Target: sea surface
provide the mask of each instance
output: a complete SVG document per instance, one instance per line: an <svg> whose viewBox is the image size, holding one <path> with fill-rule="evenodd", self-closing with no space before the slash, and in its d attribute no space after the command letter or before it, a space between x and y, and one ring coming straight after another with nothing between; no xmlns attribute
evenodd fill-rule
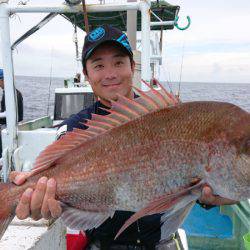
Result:
<svg viewBox="0 0 250 250"><path fill-rule="evenodd" d="M64 83L64 79L62 78L37 77L21 76L17 76L15 79L16 87L22 92L24 100L24 119L25 121L48 115L53 115L54 99L54 90L59 87L63 87ZM199 100L210 100L230 102L235 104L250 112L250 84L233 83L200 83L182 82L180 86L180 94L182 101ZM179 87L177 83L171 84L165 82L163 85L169 89L169 86L175 94Z"/></svg>

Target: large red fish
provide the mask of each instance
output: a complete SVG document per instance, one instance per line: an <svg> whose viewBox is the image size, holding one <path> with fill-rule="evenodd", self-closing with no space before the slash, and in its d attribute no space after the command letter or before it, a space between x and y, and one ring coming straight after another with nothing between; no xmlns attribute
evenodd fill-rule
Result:
<svg viewBox="0 0 250 250"><path fill-rule="evenodd" d="M16 186L12 183L0 184L0 237L14 216L16 206L24 190L29 187L34 188L37 181L41 176L54 177L57 183L57 199L63 203L63 211L62 218L67 226L77 229L87 229L96 227L113 214L116 209L137 212L127 221L118 234L122 233L125 228L142 216L158 213L163 213L162 222L169 224L166 234L170 235L178 228L195 202L200 196L202 187L205 183L211 186L214 192L223 197L239 201L250 198L250 114L233 104L217 102L198 102L180 103L162 88L159 92L152 89L146 93L139 91L140 97L132 100L119 96L118 101L112 102L112 107L108 116L93 115L92 120L88 121L89 128L85 130L76 129L46 148L36 160L35 167L27 181L21 186Z"/></svg>

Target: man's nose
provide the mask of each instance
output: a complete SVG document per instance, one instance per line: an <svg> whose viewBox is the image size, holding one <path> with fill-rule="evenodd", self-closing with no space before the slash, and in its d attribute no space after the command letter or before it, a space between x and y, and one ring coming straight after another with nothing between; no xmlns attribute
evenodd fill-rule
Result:
<svg viewBox="0 0 250 250"><path fill-rule="evenodd" d="M117 73L115 69L112 65L108 66L107 66L105 70L105 78L108 79L112 79L117 77Z"/></svg>

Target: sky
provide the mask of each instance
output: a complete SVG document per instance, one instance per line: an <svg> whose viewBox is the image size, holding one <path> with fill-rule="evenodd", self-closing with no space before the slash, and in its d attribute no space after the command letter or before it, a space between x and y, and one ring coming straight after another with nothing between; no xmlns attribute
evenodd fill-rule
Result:
<svg viewBox="0 0 250 250"><path fill-rule="evenodd" d="M163 49L163 62L160 68L160 80L176 81L203 82L244 83L250 83L250 34L248 26L250 22L250 0L209 0L205 1L191 0L182 1L178 0L169 0L169 3L179 5L180 9L179 17L180 21L180 25L185 25L187 14L191 17L191 27L183 32L176 29L164 32ZM81 70L81 65L76 63L75 56L75 50L73 40L73 25L62 18L58 16L36 33L21 43L13 53L14 66L16 75L47 76L62 77L66 78L71 77L78 71ZM13 16L10 21L11 37L12 43L30 28L39 22L46 14L19 14ZM42 4L61 3L63 0L30 0L27 4ZM85 34L82 30L78 30L78 34L79 46L82 47ZM10 0L10 4L16 4L20 0ZM1 47L0 49L0 67L2 64ZM87 3L92 3L97 1L91 0L86 0ZM115 0L120 3L123 0Z"/></svg>

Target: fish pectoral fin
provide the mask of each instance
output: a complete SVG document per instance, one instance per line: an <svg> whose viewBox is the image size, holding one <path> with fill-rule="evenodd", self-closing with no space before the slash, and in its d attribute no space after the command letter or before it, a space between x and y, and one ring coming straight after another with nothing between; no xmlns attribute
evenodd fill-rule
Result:
<svg viewBox="0 0 250 250"><path fill-rule="evenodd" d="M183 188L182 190L176 193L170 194L166 194L159 197L137 212L128 219L120 229L115 237L115 239L128 227L133 223L139 219L145 216L160 213L165 213L162 217L162 223L169 223L173 226L173 230L170 228L168 233L171 234L170 230L175 232L185 217L188 213L195 202L201 195L201 189L204 182L200 181L198 183L190 187ZM179 217L175 227L174 224L173 218L177 218L179 215Z"/></svg>
<svg viewBox="0 0 250 250"><path fill-rule="evenodd" d="M63 208L63 212L61 216L62 221L63 221L66 226L72 229L79 230L85 230L95 228L102 224L108 218L113 216L114 212L110 211L104 212L84 211L64 205Z"/></svg>

